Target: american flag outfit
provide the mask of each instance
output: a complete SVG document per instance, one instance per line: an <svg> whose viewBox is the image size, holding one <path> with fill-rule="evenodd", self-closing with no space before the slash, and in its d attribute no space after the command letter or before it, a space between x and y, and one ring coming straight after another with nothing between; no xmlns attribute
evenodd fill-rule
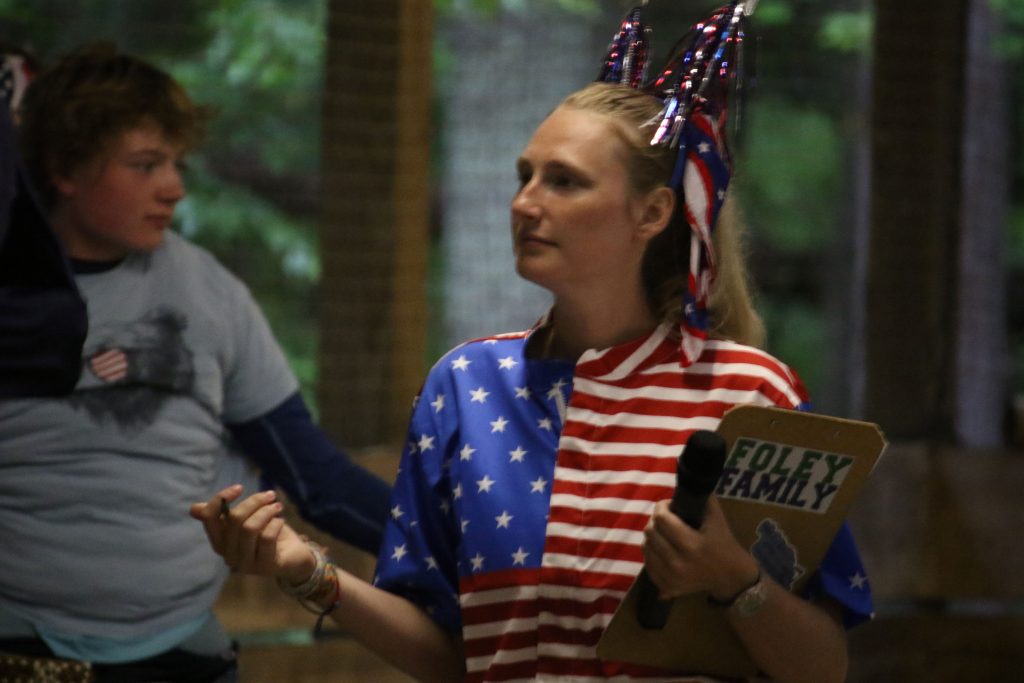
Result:
<svg viewBox="0 0 1024 683"><path fill-rule="evenodd" d="M445 630L462 633L469 681L679 681L665 672L596 659L596 642L642 566L641 534L658 500L671 497L680 448L695 429L715 429L726 409L741 403L799 408L807 401L801 382L789 368L761 350L728 341L700 340L699 354L688 364L678 334L666 323L647 337L601 351L588 351L576 362L526 358L525 350L531 331L479 339L454 348L431 369L415 405L378 564L376 584L421 605ZM870 615L870 591L852 539L844 526L824 562L815 589L837 598L847 609L849 623Z"/></svg>

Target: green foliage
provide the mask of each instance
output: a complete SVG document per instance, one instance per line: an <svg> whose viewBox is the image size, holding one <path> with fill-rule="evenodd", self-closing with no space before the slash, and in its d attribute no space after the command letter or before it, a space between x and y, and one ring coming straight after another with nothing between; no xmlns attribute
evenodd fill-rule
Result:
<svg viewBox="0 0 1024 683"><path fill-rule="evenodd" d="M816 251L827 245L833 236L834 207L840 196L839 177L842 159L835 123L822 112L811 109L798 109L784 100L767 98L753 106L747 121L746 148L737 166L743 170L739 185L750 222L756 226L759 239L768 239L781 251Z"/></svg>
<svg viewBox="0 0 1024 683"><path fill-rule="evenodd" d="M168 27L191 21L208 3L204 0L180 0L170 3L160 0L3 0L0 13L0 31L4 40L32 48L40 57L48 58L86 42L111 41L129 51L157 58L190 50L203 43L205 36L198 30L183 31L168 30Z"/></svg>
<svg viewBox="0 0 1024 683"><path fill-rule="evenodd" d="M821 29L819 39L822 46L842 52L852 53L866 53L870 51L872 37L874 29L873 23L874 17L869 11L860 12L837 12L825 17Z"/></svg>
<svg viewBox="0 0 1024 683"><path fill-rule="evenodd" d="M1024 156L1021 152L1024 141L1024 100L1021 96L1024 91L1024 3L1020 0L988 0L998 20L999 31L994 44L995 53L1004 60L1013 95L1012 124L1014 130L1010 138L1012 175L1010 204L1008 218L1008 266L1019 274L1024 268ZM1013 358L1012 387L1019 394L1024 394L1024 332L1019 329L1010 329L1010 342ZM1012 312L1021 310L1019 302L1011 301ZM1019 312L1015 317L1011 311L1011 320L1020 318Z"/></svg>
<svg viewBox="0 0 1024 683"><path fill-rule="evenodd" d="M761 305L767 332L767 351L782 359L796 371L807 387L813 402L821 387L824 373L821 360L822 351L825 347L825 325L824 318L816 307L807 302L770 300Z"/></svg>
<svg viewBox="0 0 1024 683"><path fill-rule="evenodd" d="M223 0L199 18L210 40L198 54L181 56L168 67L198 101L214 105L218 113L211 125L210 138L189 178L190 196L181 211L183 232L212 251L249 284L267 316L300 381L307 400L313 402L316 373L316 321L313 298L320 271L314 205L295 210L282 188L296 178L307 178L314 184L319 167L321 95L323 78L325 3L320 0Z"/></svg>
<svg viewBox="0 0 1024 683"><path fill-rule="evenodd" d="M31 21L34 14L29 6L24 1L14 0L0 0L0 17L4 17L4 23L9 22L14 23L23 22L27 23ZM5 36L5 39L9 39L14 36Z"/></svg>
<svg viewBox="0 0 1024 683"><path fill-rule="evenodd" d="M434 0L434 8L440 16L475 16L491 17L502 11L517 13L523 13L554 8L572 14L583 16L597 16L601 10L599 0Z"/></svg>
<svg viewBox="0 0 1024 683"><path fill-rule="evenodd" d="M763 0L757 4L752 20L755 33L762 30L784 29L791 32L800 28L796 24L803 22L820 25L816 41L822 48L844 52L865 52L869 50L874 29L873 24L874 16L870 10L850 11L834 9L832 3L820 1L815 3L801 2L794 0Z"/></svg>
<svg viewBox="0 0 1024 683"><path fill-rule="evenodd" d="M594 0L556 0L554 4L558 7L567 12L583 16L596 16L599 12L598 3Z"/></svg>
<svg viewBox="0 0 1024 683"><path fill-rule="evenodd" d="M996 48L1001 55L1010 60L1021 60L1024 56L1024 3L1019 0L989 0L990 5L999 20L1001 30L996 43Z"/></svg>
<svg viewBox="0 0 1024 683"><path fill-rule="evenodd" d="M1024 203L1018 201L1010 207L1008 219L1009 228L1008 251L1007 259L1009 267L1016 269L1024 269Z"/></svg>
<svg viewBox="0 0 1024 683"><path fill-rule="evenodd" d="M757 6L752 19L760 27L768 27L788 25L792 22L793 12L791 4L785 0L762 0Z"/></svg>
<svg viewBox="0 0 1024 683"><path fill-rule="evenodd" d="M271 254L277 267L271 269L307 287L317 283L320 271L319 256L316 247L315 227L311 222L295 218L264 201L246 187L222 183L200 163L186 177L191 191L178 210L181 232L190 239L214 251L226 254L238 244L245 244L247 253L257 252L261 261Z"/></svg>
<svg viewBox="0 0 1024 683"><path fill-rule="evenodd" d="M1012 361L1012 368L1011 385L1018 396L1024 386L1024 335L1011 331L1010 345Z"/></svg>
<svg viewBox="0 0 1024 683"><path fill-rule="evenodd" d="M766 321L769 350L798 370L818 404L841 407L847 399L841 387L821 386L832 360L826 352L827 319L843 313L827 310L828 291L837 284L827 281L824 268L840 230L849 228L843 209L849 202L849 188L844 184L849 172L851 143L842 133L852 117L866 113L866 103L856 97L850 87L870 52L874 18L866 3L825 0L760 0L751 22L754 70L740 138L736 140L736 180L754 252L754 278L759 286L759 307Z"/></svg>
<svg viewBox="0 0 1024 683"><path fill-rule="evenodd" d="M273 173L316 172L319 164L320 101L323 76L325 7L321 0L224 0L200 18L211 39L200 53L176 60L168 67L198 101L215 103L219 111L210 133L219 143L235 150L257 151L261 162Z"/></svg>
<svg viewBox="0 0 1024 683"><path fill-rule="evenodd" d="M312 401L316 367L316 322L313 293L320 273L315 226L326 15L326 0L179 0L171 4L162 0L0 0L0 38L30 47L47 60L85 42L107 39L171 72L196 100L216 109L205 144L194 153L186 179L189 195L176 214L181 232L210 251L247 283L262 307L301 382L307 399Z"/></svg>

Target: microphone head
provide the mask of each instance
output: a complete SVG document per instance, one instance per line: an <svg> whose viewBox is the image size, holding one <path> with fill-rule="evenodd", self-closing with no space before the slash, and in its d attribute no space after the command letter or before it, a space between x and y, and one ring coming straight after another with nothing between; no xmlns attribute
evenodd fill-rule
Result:
<svg viewBox="0 0 1024 683"><path fill-rule="evenodd" d="M698 430L691 435L679 459L677 470L677 486L684 488L689 493L699 495L708 495L715 489L722 472L726 456L726 442L719 434L706 430Z"/></svg>

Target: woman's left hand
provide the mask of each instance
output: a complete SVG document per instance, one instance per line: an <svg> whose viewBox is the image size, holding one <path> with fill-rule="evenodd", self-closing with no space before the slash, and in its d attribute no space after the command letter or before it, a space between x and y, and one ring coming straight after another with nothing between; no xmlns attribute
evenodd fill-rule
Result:
<svg viewBox="0 0 1024 683"><path fill-rule="evenodd" d="M758 565L752 556L735 539L716 497L711 495L708 500L702 527L692 529L671 511L668 500L659 502L645 530L644 556L646 570L661 592L661 598L666 599L705 590L716 598L725 600L733 596L754 582L758 574Z"/></svg>

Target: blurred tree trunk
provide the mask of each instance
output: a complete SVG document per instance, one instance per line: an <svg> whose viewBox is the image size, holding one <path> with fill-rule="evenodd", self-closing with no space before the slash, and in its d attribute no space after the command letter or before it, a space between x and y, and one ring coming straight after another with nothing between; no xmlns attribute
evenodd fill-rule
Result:
<svg viewBox="0 0 1024 683"><path fill-rule="evenodd" d="M1002 442L1001 421L1007 398L1008 378L1004 263L1000 253L1005 223L1008 169L1004 75L991 51L994 22L985 0L950 0L930 4L927 9L893 0L880 0L877 5L873 107L871 243L867 302L865 411L868 418L879 422L891 437L959 441L970 446L993 446Z"/></svg>
<svg viewBox="0 0 1024 683"><path fill-rule="evenodd" d="M967 21L967 57L964 97L965 101L962 167L962 190L958 305L956 434L960 442L971 447L994 447L1005 441L1004 418L1011 401L1011 362L1008 341L1008 282L1005 250L1010 189L1010 124L1007 70L1005 64L992 53L999 25L988 2L973 0L969 7Z"/></svg>
<svg viewBox="0 0 1024 683"><path fill-rule="evenodd" d="M812 397L816 409L824 413L858 418L863 414L865 381L864 368L866 321L865 298L870 238L871 174L871 135L867 104L871 99L872 75L870 56L864 55L841 74L842 82L848 86L845 111L839 123L844 145L843 185L842 204L837 207L838 220L836 234L825 256L825 269L820 278L825 297L827 317L824 376L820 393Z"/></svg>

